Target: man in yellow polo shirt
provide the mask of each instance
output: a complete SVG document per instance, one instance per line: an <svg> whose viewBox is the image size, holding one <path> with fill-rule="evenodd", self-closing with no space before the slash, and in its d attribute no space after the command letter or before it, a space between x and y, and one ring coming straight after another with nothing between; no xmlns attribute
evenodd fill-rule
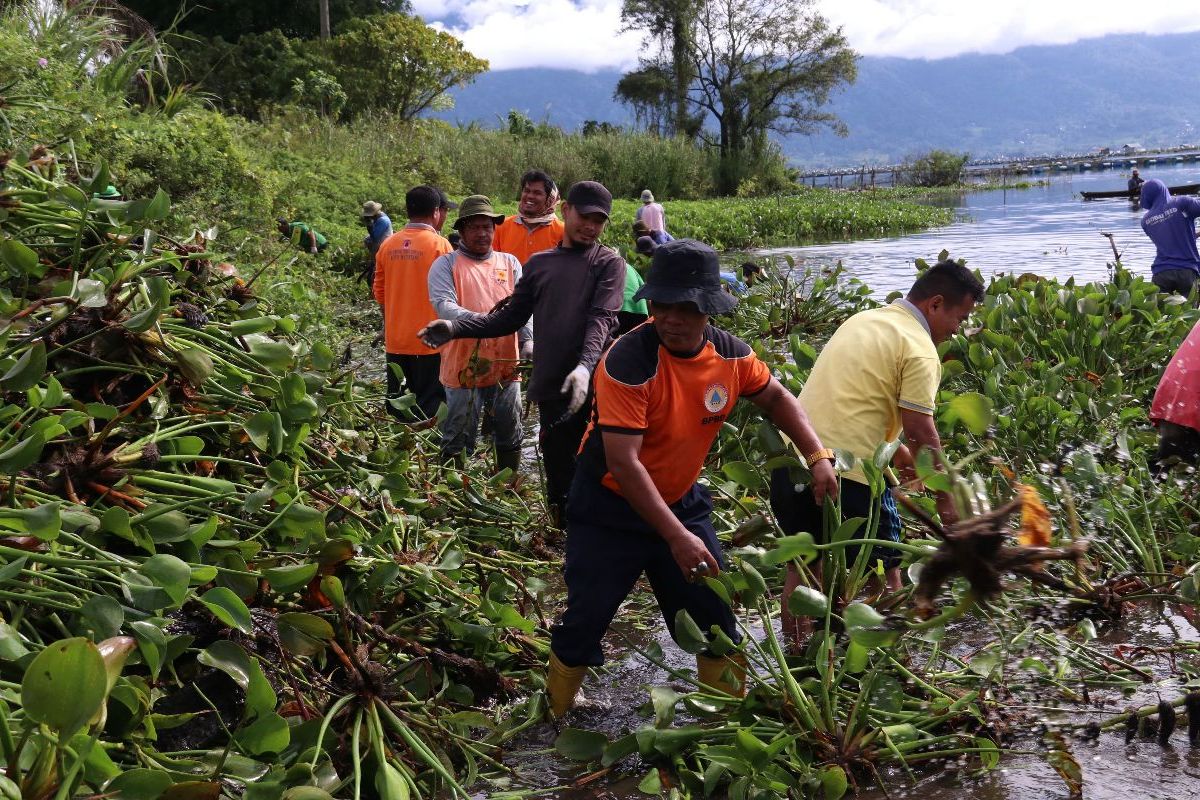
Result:
<svg viewBox="0 0 1200 800"><path fill-rule="evenodd" d="M841 509L844 518L868 517L875 505L880 522L876 538L900 541L900 521L891 493L886 488L874 497L860 462L872 459L879 446L894 441L902 432L908 446L902 445L895 462L909 478L914 452L923 446L939 452L941 445L934 417L941 367L936 345L953 335L983 297L984 289L976 274L955 261L943 261L921 273L908 294L890 305L856 314L840 326L820 354L798 399L822 444L853 457L854 463L842 472ZM824 529L822 511L807 488L794 485L785 467L772 473L771 504L786 533L808 531L820 540ZM785 633L797 644L807 630L790 614L786 600L799 583L799 575L790 567L784 589L782 615ZM884 548L877 556L883 560L889 589L900 589L899 553ZM954 522L955 512L949 497L939 492L937 504L943 523Z"/></svg>

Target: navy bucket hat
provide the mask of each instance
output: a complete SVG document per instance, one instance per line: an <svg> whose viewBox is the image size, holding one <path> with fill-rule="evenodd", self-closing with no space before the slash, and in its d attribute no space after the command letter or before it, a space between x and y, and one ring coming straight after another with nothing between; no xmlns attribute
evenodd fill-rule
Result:
<svg viewBox="0 0 1200 800"><path fill-rule="evenodd" d="M662 303L692 302L701 313L711 316L728 313L736 307L738 300L722 288L718 255L710 246L695 240L683 239L665 243L655 248L650 267L646 275L644 284L635 294L634 299Z"/></svg>

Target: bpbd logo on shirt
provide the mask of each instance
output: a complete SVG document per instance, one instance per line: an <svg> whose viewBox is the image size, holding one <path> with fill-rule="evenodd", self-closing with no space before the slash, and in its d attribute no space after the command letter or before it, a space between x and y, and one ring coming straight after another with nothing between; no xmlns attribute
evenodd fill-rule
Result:
<svg viewBox="0 0 1200 800"><path fill-rule="evenodd" d="M705 390L703 401L705 407L712 415L702 419L701 424L705 425L722 421L726 415L717 412L724 411L729 399L729 391L725 385L715 383L708 386Z"/></svg>

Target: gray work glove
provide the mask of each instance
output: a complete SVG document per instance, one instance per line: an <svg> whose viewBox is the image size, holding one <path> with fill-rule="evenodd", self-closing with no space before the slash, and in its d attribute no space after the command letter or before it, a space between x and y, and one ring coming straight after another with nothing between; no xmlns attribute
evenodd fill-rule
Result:
<svg viewBox="0 0 1200 800"><path fill-rule="evenodd" d="M590 372L586 366L581 364L576 366L563 382L560 393L568 399L568 413L574 414L582 407L586 399L590 380Z"/></svg>
<svg viewBox="0 0 1200 800"><path fill-rule="evenodd" d="M455 335L457 326L455 321L439 319L431 322L416 334L427 347L438 348L452 340Z"/></svg>

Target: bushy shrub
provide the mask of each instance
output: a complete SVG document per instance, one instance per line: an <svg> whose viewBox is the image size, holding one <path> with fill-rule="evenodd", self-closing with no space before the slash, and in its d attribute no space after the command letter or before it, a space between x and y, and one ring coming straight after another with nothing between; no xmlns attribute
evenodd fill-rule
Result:
<svg viewBox="0 0 1200 800"><path fill-rule="evenodd" d="M970 155L966 153L959 154L935 149L926 154L907 158L897 176L901 184L905 185L923 187L950 186L961 182L963 169Z"/></svg>

